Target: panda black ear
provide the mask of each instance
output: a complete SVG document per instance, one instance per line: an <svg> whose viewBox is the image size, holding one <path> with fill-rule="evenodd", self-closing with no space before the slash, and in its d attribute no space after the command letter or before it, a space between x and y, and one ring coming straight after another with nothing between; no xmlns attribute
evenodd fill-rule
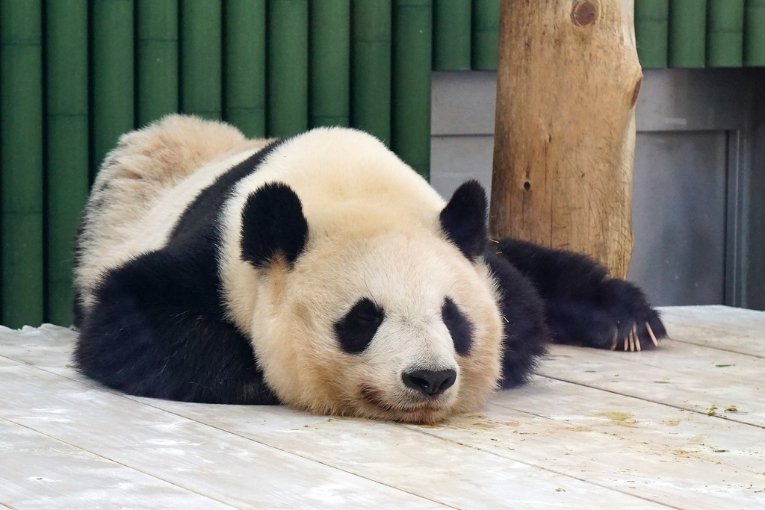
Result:
<svg viewBox="0 0 765 510"><path fill-rule="evenodd" d="M242 258L257 267L263 267L279 257L283 257L291 266L303 250L307 241L308 231L307 222L302 211L302 205L298 197L290 187L282 183L270 183L257 190L248 197L242 212L242 227L241 254Z"/></svg>
<svg viewBox="0 0 765 510"><path fill-rule="evenodd" d="M485 192L481 185L475 180L471 180L462 184L455 192L439 216L441 228L449 240L455 244L468 259L473 260L483 253L487 239L487 201Z"/></svg>

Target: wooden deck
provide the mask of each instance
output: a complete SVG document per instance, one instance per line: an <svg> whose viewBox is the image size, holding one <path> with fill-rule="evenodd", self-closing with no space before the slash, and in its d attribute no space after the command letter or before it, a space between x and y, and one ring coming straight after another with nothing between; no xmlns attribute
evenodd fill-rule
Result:
<svg viewBox="0 0 765 510"><path fill-rule="evenodd" d="M213 406L135 398L105 390L80 377L69 364L74 333L54 326L16 331L0 328L0 508L36 509L123 508L364 508L454 508L477 509L518 508L765 508L765 313L714 306L667 308L662 311L671 336L658 351L635 353L608 352L557 346L525 388L497 393L483 413L457 417L439 426L420 426L310 415L280 407Z"/></svg>

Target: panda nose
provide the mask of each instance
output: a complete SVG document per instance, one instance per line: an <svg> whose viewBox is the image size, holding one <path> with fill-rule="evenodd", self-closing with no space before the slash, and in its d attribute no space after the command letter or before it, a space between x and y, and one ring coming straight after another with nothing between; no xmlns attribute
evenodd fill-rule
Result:
<svg viewBox="0 0 765 510"><path fill-rule="evenodd" d="M422 393L429 396L434 396L442 393L452 386L456 380L456 371L451 369L434 371L428 370L417 370L403 373L402 378L405 385Z"/></svg>

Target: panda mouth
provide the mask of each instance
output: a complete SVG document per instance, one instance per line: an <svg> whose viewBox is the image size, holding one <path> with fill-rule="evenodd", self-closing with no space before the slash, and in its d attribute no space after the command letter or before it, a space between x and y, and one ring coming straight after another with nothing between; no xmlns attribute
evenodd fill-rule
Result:
<svg viewBox="0 0 765 510"><path fill-rule="evenodd" d="M431 399L405 404L393 403L384 398L383 393L371 386L363 385L360 389L360 394L364 401L387 414L432 413L442 411L444 407L438 400ZM412 420L421 422L424 418ZM410 418L405 421L412 421Z"/></svg>

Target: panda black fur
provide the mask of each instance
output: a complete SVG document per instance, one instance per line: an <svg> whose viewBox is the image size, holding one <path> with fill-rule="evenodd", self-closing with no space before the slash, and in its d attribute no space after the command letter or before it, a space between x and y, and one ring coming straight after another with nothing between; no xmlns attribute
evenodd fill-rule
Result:
<svg viewBox="0 0 765 510"><path fill-rule="evenodd" d="M494 389L524 383L549 340L612 348L618 340L649 349L666 331L640 291L629 283L608 278L601 268L582 256L543 248L511 239L487 241L485 192L474 180L463 184L447 203L420 177L373 137L351 129L323 128L281 141L247 140L232 127L191 117L171 116L144 129L125 135L107 158L96 181L78 234L75 269L76 325L81 329L74 358L82 373L110 387L136 395L199 402L250 404L282 403L315 412L430 423L481 406Z"/></svg>

